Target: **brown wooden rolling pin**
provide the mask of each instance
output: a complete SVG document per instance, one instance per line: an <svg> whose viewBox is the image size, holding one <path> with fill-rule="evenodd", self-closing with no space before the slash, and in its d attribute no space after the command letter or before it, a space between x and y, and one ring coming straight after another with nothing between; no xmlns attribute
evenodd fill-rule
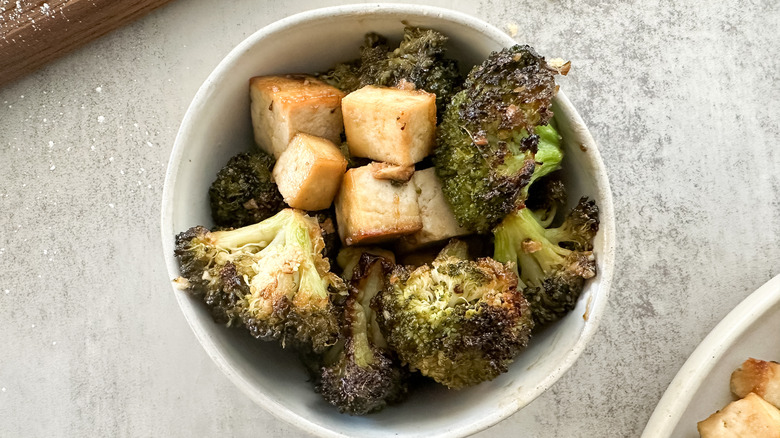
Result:
<svg viewBox="0 0 780 438"><path fill-rule="evenodd" d="M32 71L82 45L142 16L171 0L49 0L45 1L31 0L0 0L0 86Z"/></svg>

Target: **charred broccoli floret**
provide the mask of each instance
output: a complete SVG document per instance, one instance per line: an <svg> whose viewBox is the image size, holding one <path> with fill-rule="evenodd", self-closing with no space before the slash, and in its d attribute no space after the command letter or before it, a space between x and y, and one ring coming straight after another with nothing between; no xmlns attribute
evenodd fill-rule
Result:
<svg viewBox="0 0 780 438"><path fill-rule="evenodd" d="M284 208L285 204L271 175L274 164L273 157L261 151L241 153L231 158L228 162L218 173L209 190L212 217L216 225L221 227L236 228L256 223L274 215Z"/></svg>
<svg viewBox="0 0 780 438"><path fill-rule="evenodd" d="M412 83L416 89L421 89L436 95L437 109L441 115L454 94L460 87L462 80L456 60L444 58L448 38L435 30L412 27L406 27L399 47L394 49L389 46L386 38L375 33L366 34L359 59L337 65L329 71L319 76L321 79L348 93L367 85L388 86L397 86Z"/></svg>
<svg viewBox="0 0 780 438"><path fill-rule="evenodd" d="M408 267L396 266L389 279L389 286L375 300L380 325L390 345L397 353L403 363L429 377L451 388L462 388L493 379L505 371L518 353L527 345L533 324L527 302L517 287L517 276L503 264L489 258L471 261L464 258L468 251L463 242L454 241L447 246L431 265L426 265L412 270Z"/></svg>
<svg viewBox="0 0 780 438"><path fill-rule="evenodd" d="M527 208L523 208L507 216L495 230L495 259L502 262L511 262L514 269L519 269L519 275L525 296L529 301L535 322L540 325L556 321L573 309L584 286L584 281L595 276L596 269L592 243L599 226L598 209L594 201L582 198L559 227L550 227L555 215L547 211L533 211Z"/></svg>
<svg viewBox="0 0 780 438"><path fill-rule="evenodd" d="M234 230L211 232L203 227L194 227L176 236L175 254L179 261L181 276L176 282L205 302L218 322L224 322L231 326L246 326L253 336L265 340L280 340L283 346L291 343L320 352L333 345L339 337L338 312L331 300L331 294L345 293L344 282L330 271L328 260L322 256L324 244L320 228L316 220L296 210L286 208L274 216L256 224Z"/></svg>
<svg viewBox="0 0 780 438"><path fill-rule="evenodd" d="M446 111L438 132L434 161L444 192L460 224L479 233L486 233L513 210L524 195L523 190L530 182L536 168L536 156L540 138L553 139L550 131L542 127L552 118L551 101L557 90L554 79L555 71L531 47L518 45L491 54L486 61L472 69L467 78L463 90L456 94Z"/></svg>
<svg viewBox="0 0 780 438"><path fill-rule="evenodd" d="M362 57L354 60L337 64L331 69L324 73L317 74L317 77L323 81L337 88L346 93L349 93L362 87L360 69ZM364 45L360 48L362 53L369 49L371 42L368 38L371 34L366 35Z"/></svg>
<svg viewBox="0 0 780 438"><path fill-rule="evenodd" d="M363 415L381 410L388 404L400 401L407 393L406 379L408 372L403 368L393 352L389 348L378 326L376 314L371 308L371 301L385 286L387 272L392 268L392 254L380 251L365 252L356 248L347 248L339 254L339 263L344 269L344 276L349 286L349 295L344 306L343 321L343 339L325 354L325 362L316 389L330 403L335 406L343 413L354 415Z"/></svg>

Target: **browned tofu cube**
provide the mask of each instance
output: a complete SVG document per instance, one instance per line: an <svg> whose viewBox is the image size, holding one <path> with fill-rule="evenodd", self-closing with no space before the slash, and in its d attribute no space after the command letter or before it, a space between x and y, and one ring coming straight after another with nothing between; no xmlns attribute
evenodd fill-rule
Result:
<svg viewBox="0 0 780 438"><path fill-rule="evenodd" d="M330 206L338 190L347 166L347 162L337 146L332 142L326 139L306 134L299 133L291 141L289 145L276 162L273 171L273 177L284 200L291 207L310 211L326 209Z"/></svg>
<svg viewBox="0 0 780 438"><path fill-rule="evenodd" d="M780 409L780 363L775 362L771 362L749 358L736 370L732 373L730 383L732 392L739 397L744 397L749 393L753 392L776 407Z"/></svg>
<svg viewBox="0 0 780 438"><path fill-rule="evenodd" d="M399 183L384 179L376 179L372 174L371 165L348 170L345 175L335 201L337 223L340 236L345 245L364 244L382 242L415 232L422 228L422 223L417 202L417 194L411 182Z"/></svg>
<svg viewBox="0 0 780 438"><path fill-rule="evenodd" d="M750 392L745 398L733 402L706 419L698 423L698 430L702 438L780 438L780 411L757 395Z"/></svg>
<svg viewBox="0 0 780 438"><path fill-rule="evenodd" d="M278 158L296 134L300 132L325 138L335 143L340 142L340 135L343 130L343 121L340 106L345 93L313 77L304 75L253 77L250 81L251 112L255 141L262 149Z"/></svg>
<svg viewBox="0 0 780 438"><path fill-rule="evenodd" d="M431 153L434 143L436 120L435 95L424 91L405 90L370 86L366 86L346 96L342 102L344 125L351 155L404 166L411 165L418 162Z"/></svg>
<svg viewBox="0 0 780 438"><path fill-rule="evenodd" d="M409 251L454 237L465 235L470 233L468 229L460 227L449 204L443 194L440 181L436 175L434 167L413 173L411 181L418 194L418 204L423 225L422 229L410 235L404 236L399 243L399 251Z"/></svg>

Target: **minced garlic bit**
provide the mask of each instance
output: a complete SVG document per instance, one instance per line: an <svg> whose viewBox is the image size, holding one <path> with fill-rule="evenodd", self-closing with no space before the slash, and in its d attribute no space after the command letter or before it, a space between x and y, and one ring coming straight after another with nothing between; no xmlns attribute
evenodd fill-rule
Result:
<svg viewBox="0 0 780 438"><path fill-rule="evenodd" d="M190 287L190 283L186 278L180 277L178 277L173 280L174 287L175 287L179 290L186 290Z"/></svg>
<svg viewBox="0 0 780 438"><path fill-rule="evenodd" d="M561 58L554 58L547 61L548 66L552 68L562 75L567 75L571 67L571 61L566 61Z"/></svg>
<svg viewBox="0 0 780 438"><path fill-rule="evenodd" d="M534 253L542 249L542 245L540 242L529 239L525 239L521 244L522 249L524 253L529 254Z"/></svg>

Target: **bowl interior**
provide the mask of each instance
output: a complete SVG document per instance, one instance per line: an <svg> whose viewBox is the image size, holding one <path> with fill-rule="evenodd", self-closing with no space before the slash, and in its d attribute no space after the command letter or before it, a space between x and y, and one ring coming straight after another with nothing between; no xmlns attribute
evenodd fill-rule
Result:
<svg viewBox="0 0 780 438"><path fill-rule="evenodd" d="M595 144L565 96L561 93L555 100L556 122L565 140L565 172L571 200L586 195L596 199L602 210L602 230L595 241L599 275L589 282L575 310L563 320L534 336L530 347L519 356L508 372L493 381L460 391L449 391L433 383L417 388L406 402L365 418L340 414L317 395L296 355L271 343L260 342L239 330L231 330L213 322L203 305L180 291L175 292L185 316L207 352L239 387L259 404L280 417L314 433L325 436L463 436L494 424L527 404L558 379L579 354L599 320L611 278L612 242L612 221L611 198ZM450 37L448 54L458 59L465 70L484 59L491 51L513 44L512 39L494 28L471 17L438 9L407 6L362 6L335 8L294 16L260 31L236 48L207 79L186 114L171 157L163 200L163 240L170 277L178 276L178 267L172 253L175 234L195 225L211 225L207 193L214 176L230 156L253 147L247 82L251 76L282 73L323 71L338 62L355 58L364 34L373 30L398 40L405 24L438 29Z"/></svg>

